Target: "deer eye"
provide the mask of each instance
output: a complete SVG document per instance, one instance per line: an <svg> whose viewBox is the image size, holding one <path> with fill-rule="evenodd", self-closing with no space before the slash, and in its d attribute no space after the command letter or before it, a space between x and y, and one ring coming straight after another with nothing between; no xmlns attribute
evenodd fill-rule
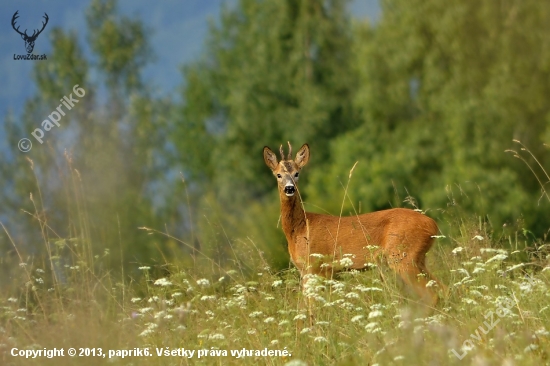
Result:
<svg viewBox="0 0 550 366"><path fill-rule="evenodd" d="M277 174L277 178L282 178L281 174Z"/></svg>
<svg viewBox="0 0 550 366"><path fill-rule="evenodd" d="M299 175L298 171L297 174L296 172L294 176L295 176L297 179Z"/></svg>

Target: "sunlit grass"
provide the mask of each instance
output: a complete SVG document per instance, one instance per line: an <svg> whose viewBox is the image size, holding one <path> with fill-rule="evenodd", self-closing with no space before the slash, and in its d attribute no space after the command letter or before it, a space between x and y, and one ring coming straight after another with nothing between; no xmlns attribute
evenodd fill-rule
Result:
<svg viewBox="0 0 550 366"><path fill-rule="evenodd" d="M412 298L408 300L389 271L347 272L336 279L312 278L303 292L300 288L298 272L293 269L275 273L269 267L257 268L255 275L243 276L239 269L224 269L222 273L195 273L174 265L154 267L135 265L137 283L123 284L107 273L84 276L85 264L63 266L58 275L63 281L48 283L49 270L24 261L10 290L0 296L0 346L3 364L43 364L45 359L24 360L10 356L11 348L28 349L83 347L110 350L148 347L153 354L158 349L209 350L201 359L206 364L258 363L281 364L300 359L308 364L362 364L366 361L383 365L404 363L421 364L431 359L439 364L471 363L485 360L491 364L539 365L546 359L549 346L550 270L538 267L541 263L523 263L516 260L522 252L492 247L491 239L480 236L462 240L462 247L438 246L428 258L435 273L450 287L450 295L428 312ZM168 364L193 363L185 356L154 356L147 357L112 358L113 364ZM244 356L240 358L231 355L231 350L266 350L287 350L290 355L285 357ZM499 316L496 312L508 298L513 300L513 306ZM66 357L54 359L57 364L70 364L72 359ZM452 353L452 349L466 357L461 361ZM493 330L487 326L499 319ZM78 361L93 363L93 358Z"/></svg>
<svg viewBox="0 0 550 366"><path fill-rule="evenodd" d="M394 273L381 263L364 272L348 271L333 279L312 276L302 290L297 269L275 271L267 262L254 240L234 241L233 258L222 265L199 253L191 268L185 260L153 265L134 264L124 273L121 269L109 270L105 263L110 255L107 249L92 245L85 219L75 227L73 238L61 238L52 236L37 204L34 214L47 249L44 257L36 257L23 252L21 243L10 237L16 255L10 264L10 278L2 281L0 297L0 364L118 364L123 365L238 364L311 365L334 364L396 364L450 364L539 365L547 362L550 345L550 267L545 245L528 245L530 239L521 234L495 238L483 219L448 218L452 230L438 238L427 258L432 273L449 287L449 293L432 310L421 304L401 286ZM66 351L71 347L101 350L107 357L93 356L25 359L11 356L12 349L27 350L62 348ZM121 353L109 356L108 351L148 349L151 355L122 357ZM83 197L76 182L74 199L77 203ZM151 235L165 237L169 234L146 228ZM270 351L279 353L275 356L265 356ZM76 210L78 217L85 217L84 213Z"/></svg>

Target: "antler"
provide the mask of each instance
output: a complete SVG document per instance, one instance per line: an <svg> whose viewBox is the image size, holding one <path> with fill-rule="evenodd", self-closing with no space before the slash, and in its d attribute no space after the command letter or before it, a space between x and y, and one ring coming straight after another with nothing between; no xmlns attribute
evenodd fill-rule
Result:
<svg viewBox="0 0 550 366"><path fill-rule="evenodd" d="M289 148L289 152L287 156L286 160L292 160L292 149L291 145L289 141L287 141L288 146ZM285 160L284 152L281 144L280 147L279 151L281 156L281 160Z"/></svg>
<svg viewBox="0 0 550 366"><path fill-rule="evenodd" d="M16 20L19 16L17 11L16 11L12 18L12 25L13 29L21 35L26 37L26 39L33 40L43 31L47 24L49 20L47 13L44 13L45 22L41 22L43 23L42 29L38 30L34 30L33 34L30 37L27 33L27 29L26 28L24 33L23 33L19 31L19 25L16 29Z"/></svg>
<svg viewBox="0 0 550 366"><path fill-rule="evenodd" d="M19 31L19 27L16 28L15 26L16 20L19 16L18 13L18 11L16 11L13 16L11 22L13 29L21 35L26 35L26 29L24 34Z"/></svg>
<svg viewBox="0 0 550 366"><path fill-rule="evenodd" d="M36 37L43 31L47 24L49 20L47 13L43 13L46 14L42 17L45 18L45 22L43 22L43 24L42 28L37 34L35 29L32 36L30 37ZM34 34L36 33L36 35Z"/></svg>
<svg viewBox="0 0 550 366"><path fill-rule="evenodd" d="M289 147L289 151L288 155L287 160L292 160L292 149L291 145L289 141L287 141L287 143Z"/></svg>

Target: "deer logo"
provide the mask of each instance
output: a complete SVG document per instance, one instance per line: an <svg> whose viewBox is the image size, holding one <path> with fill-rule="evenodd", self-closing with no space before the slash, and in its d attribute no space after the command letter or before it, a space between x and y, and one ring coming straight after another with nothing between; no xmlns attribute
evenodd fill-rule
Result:
<svg viewBox="0 0 550 366"><path fill-rule="evenodd" d="M42 22L42 29L38 30L34 30L33 35L29 36L26 29L23 33L19 30L19 25L16 29L16 21L19 16L17 10L12 18L11 24L14 30L21 35L22 38L25 42L25 47L28 54L32 53L34 48L35 42L37 38L47 25L49 18L47 14L44 15L45 22Z"/></svg>
<svg viewBox="0 0 550 366"><path fill-rule="evenodd" d="M439 231L435 221L425 215L411 209L397 208L345 217L305 212L297 182L302 168L308 163L310 156L309 146L304 143L293 160L291 147L289 142L289 152L286 158L281 145L280 151L281 161L267 145L263 151L264 161L277 179L281 210L281 219L282 227L288 243L288 248L291 259L300 272L303 280L307 281L308 275L313 274L330 277L337 272L343 270L338 264L345 263L348 269L367 269L370 262L380 257L384 258L391 269L428 305L434 305L439 299L433 286L438 284L444 291L446 287L428 272L425 262L425 257Z"/></svg>

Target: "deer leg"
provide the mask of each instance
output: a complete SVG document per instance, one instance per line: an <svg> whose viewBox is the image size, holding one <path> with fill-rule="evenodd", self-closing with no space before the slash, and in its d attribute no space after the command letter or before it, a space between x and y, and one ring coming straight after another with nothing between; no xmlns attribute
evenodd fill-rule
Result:
<svg viewBox="0 0 550 366"><path fill-rule="evenodd" d="M433 279L423 263L415 263L411 261L407 261L396 268L395 269L406 285L414 291L424 303L430 306L435 306L438 300L438 296L432 283L429 281Z"/></svg>
<svg viewBox="0 0 550 366"><path fill-rule="evenodd" d="M438 297L435 289L429 281L434 279L428 271L425 265L425 258L421 255L405 251L399 246L394 246L386 252L386 258L389 266L403 281L408 289L416 293L424 303L433 306L437 303Z"/></svg>

